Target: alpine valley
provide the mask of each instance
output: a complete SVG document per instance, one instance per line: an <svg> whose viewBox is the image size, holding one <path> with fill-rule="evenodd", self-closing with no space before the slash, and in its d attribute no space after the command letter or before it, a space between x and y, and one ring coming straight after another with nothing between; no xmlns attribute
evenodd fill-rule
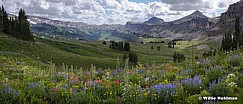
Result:
<svg viewBox="0 0 243 104"><path fill-rule="evenodd" d="M191 39L195 39L199 38L203 35L205 35L206 31L215 25L218 21L217 17L213 18L209 18L201 13L200 11L195 11L195 12L187 16L180 19L169 22L166 22L162 19L155 17L153 17L147 21L140 23L135 23L130 21L123 25L93 25L87 24L80 22L69 22L54 20L49 19L35 16L28 16L28 19L31 25L31 28L35 35L48 38L55 39L73 39L96 40L117 40L132 41L136 41L139 37L144 36L163 37L178 38Z"/></svg>
<svg viewBox="0 0 243 104"><path fill-rule="evenodd" d="M79 40L77 39L88 40L114 40L133 41L137 41L139 37L146 37L150 36L155 37L167 37L173 39L177 38L184 39L204 39L208 39L208 36L218 36L222 34L222 30L228 29L226 30L232 29L236 15L241 15L243 14L241 10L243 5L242 1L236 3L229 6L228 10L219 17L214 17L210 18L204 15L204 14L197 10L191 14L177 20L166 22L162 18L153 17L149 20L142 23L136 23L129 20L125 25L115 24L110 25L106 24L102 25L93 25L80 22L73 22L65 21L53 20L46 18L36 16L32 16L28 15L27 18L31 25L31 29L33 33L37 36L53 39L74 39Z"/></svg>
<svg viewBox="0 0 243 104"><path fill-rule="evenodd" d="M19 0L0 0L4 5L0 10L0 104L243 104L243 0L230 5L224 5L229 8L218 17L207 17L208 12L201 12L198 10L205 10L196 5L208 0L96 0ZM140 12L140 9L144 9L141 15L151 9L150 5L159 10L163 10L159 6L164 6L164 2L173 3L181 3L181 5L191 5L196 8L192 13L179 19L165 22L166 18L159 18L150 14L145 14L143 18L149 15L152 17L140 22L135 22L139 15L134 12ZM47 15L52 18L60 18L69 19L65 15L70 12L71 5L76 10L78 18L83 18L83 14L94 14L94 18L84 18L91 23L97 23L98 18L100 16L89 10L97 5L104 6L108 11L95 11L104 13L107 17L115 15L120 16L114 23L120 23L119 19L125 20L124 24L107 24L99 25L77 22L54 20L42 17ZM19 10L18 17L7 12L14 12L6 8L18 6L30 5L32 9L39 9L43 8L47 11L33 11L36 12L41 12L45 15L35 16L27 15L26 8ZM109 10L114 9L117 5L129 7L125 12L118 12L124 15L134 13L136 18L131 21L130 17L123 17ZM53 16L48 15L56 5L68 11L56 10L62 12L60 14ZM230 0L214 0L218 3L220 2L225 3ZM141 1L156 1L147 4L141 3ZM177 7L178 13L186 9ZM85 9L87 12L80 10L80 15L78 9ZM140 5L130 9L132 5ZM132 4L131 5L124 5L124 2ZM81 6L75 3L84 3ZM113 1L115 4L108 4ZM166 9L176 9L171 7ZM140 8L141 5L146 8ZM69 15L74 19L73 15Z"/></svg>

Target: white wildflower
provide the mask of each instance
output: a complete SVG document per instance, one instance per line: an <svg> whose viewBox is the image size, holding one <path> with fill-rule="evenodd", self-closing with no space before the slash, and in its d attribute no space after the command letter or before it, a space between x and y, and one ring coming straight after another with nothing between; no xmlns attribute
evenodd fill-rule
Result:
<svg viewBox="0 0 243 104"><path fill-rule="evenodd" d="M228 85L232 87L237 87L236 83L234 82L230 82Z"/></svg>
<svg viewBox="0 0 243 104"><path fill-rule="evenodd" d="M106 76L109 76L110 74L110 72L108 72L107 71Z"/></svg>
<svg viewBox="0 0 243 104"><path fill-rule="evenodd" d="M5 80L7 83L8 79L9 78L4 78L4 82Z"/></svg>
<svg viewBox="0 0 243 104"><path fill-rule="evenodd" d="M232 73L228 75L227 78L235 78L235 74Z"/></svg>

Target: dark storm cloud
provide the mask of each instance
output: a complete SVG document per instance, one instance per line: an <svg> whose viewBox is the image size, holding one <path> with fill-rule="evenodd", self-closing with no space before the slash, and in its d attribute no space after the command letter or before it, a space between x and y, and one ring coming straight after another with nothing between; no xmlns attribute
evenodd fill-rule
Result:
<svg viewBox="0 0 243 104"><path fill-rule="evenodd" d="M179 12L175 12L177 13L169 13L166 15L181 15L181 13Z"/></svg>
<svg viewBox="0 0 243 104"><path fill-rule="evenodd" d="M161 2L165 3L170 5L170 10L175 11L188 11L193 10L197 9L195 10L205 9L209 9L210 7L210 3L208 1L196 0L161 0Z"/></svg>
<svg viewBox="0 0 243 104"><path fill-rule="evenodd" d="M227 7L227 4L224 2L220 2L218 5L218 7L222 8Z"/></svg>

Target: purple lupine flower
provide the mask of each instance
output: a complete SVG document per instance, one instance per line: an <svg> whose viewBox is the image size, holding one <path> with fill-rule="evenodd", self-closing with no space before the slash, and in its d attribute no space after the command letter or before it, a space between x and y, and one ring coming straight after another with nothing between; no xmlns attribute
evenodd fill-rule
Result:
<svg viewBox="0 0 243 104"><path fill-rule="evenodd" d="M7 93L11 93L12 91L12 87L10 86L5 86L4 88L3 86L1 93L3 94Z"/></svg>
<svg viewBox="0 0 243 104"><path fill-rule="evenodd" d="M173 91L172 90L171 95L175 95L176 93L177 92Z"/></svg>
<svg viewBox="0 0 243 104"><path fill-rule="evenodd" d="M15 90L13 90L14 95L19 96L20 94L20 92Z"/></svg>
<svg viewBox="0 0 243 104"><path fill-rule="evenodd" d="M222 70L222 66L221 65L217 65L216 67L221 70Z"/></svg>
<svg viewBox="0 0 243 104"><path fill-rule="evenodd" d="M119 69L112 71L112 76L116 76L124 71L122 70L117 70Z"/></svg>
<svg viewBox="0 0 243 104"><path fill-rule="evenodd" d="M70 84L74 84L74 80L70 80L69 82Z"/></svg>
<svg viewBox="0 0 243 104"><path fill-rule="evenodd" d="M203 59L201 59L200 61L199 59L199 64L205 64L207 62Z"/></svg>
<svg viewBox="0 0 243 104"><path fill-rule="evenodd" d="M13 94L17 96L21 95L20 94L20 92L14 89L13 90L11 86L6 86L4 87L3 87L1 91L1 95L8 94Z"/></svg>
<svg viewBox="0 0 243 104"><path fill-rule="evenodd" d="M182 74L186 75L192 72L191 71L190 69L185 69L187 70L183 70L179 73Z"/></svg>
<svg viewBox="0 0 243 104"><path fill-rule="evenodd" d="M157 91L159 95L161 91L175 90L176 90L177 86L173 83L175 82L168 84L159 84L152 86L150 86L150 89L152 89L156 91L156 93Z"/></svg>
<svg viewBox="0 0 243 104"><path fill-rule="evenodd" d="M140 95L142 93L142 89L141 86L136 85L136 90L140 92Z"/></svg>
<svg viewBox="0 0 243 104"><path fill-rule="evenodd" d="M160 73L163 75L165 72L165 70L160 70Z"/></svg>
<svg viewBox="0 0 243 104"><path fill-rule="evenodd" d="M185 79L180 81L180 84L183 85L187 85L191 86L196 87L200 86L202 83L202 78L201 80L200 76L196 75L192 78L187 79L189 78L185 78Z"/></svg>
<svg viewBox="0 0 243 104"><path fill-rule="evenodd" d="M143 70L139 69L140 70L136 70L132 73L137 74L142 74L146 72L147 71Z"/></svg>
<svg viewBox="0 0 243 104"><path fill-rule="evenodd" d="M81 92L84 91L85 93L86 89L87 88L80 88L76 89L77 92Z"/></svg>
<svg viewBox="0 0 243 104"><path fill-rule="evenodd" d="M68 75L64 75L64 79L68 79Z"/></svg>
<svg viewBox="0 0 243 104"><path fill-rule="evenodd" d="M36 87L41 86L41 84L36 83L33 83L29 84L27 88L28 90Z"/></svg>
<svg viewBox="0 0 243 104"><path fill-rule="evenodd" d="M68 85L66 84L62 84L61 88L62 87L66 89L68 89Z"/></svg>
<svg viewBox="0 0 243 104"><path fill-rule="evenodd" d="M218 77L217 82L218 83L220 83L221 79L220 81L220 77Z"/></svg>
<svg viewBox="0 0 243 104"><path fill-rule="evenodd" d="M210 88L214 86L216 84L216 80L215 80L213 81L209 84L209 86Z"/></svg>
<svg viewBox="0 0 243 104"><path fill-rule="evenodd" d="M102 74L103 72L103 70L102 69L98 69L97 71L96 69L96 74Z"/></svg>
<svg viewBox="0 0 243 104"><path fill-rule="evenodd" d="M232 54L231 58L232 56L232 59L237 60L238 59L238 55Z"/></svg>
<svg viewBox="0 0 243 104"><path fill-rule="evenodd" d="M93 86L95 82L91 80L89 82L89 86L92 87Z"/></svg>
<svg viewBox="0 0 243 104"><path fill-rule="evenodd" d="M199 79L199 83L201 86L202 83L202 79Z"/></svg>
<svg viewBox="0 0 243 104"><path fill-rule="evenodd" d="M77 91L77 89L76 88L72 88L73 93L76 93Z"/></svg>

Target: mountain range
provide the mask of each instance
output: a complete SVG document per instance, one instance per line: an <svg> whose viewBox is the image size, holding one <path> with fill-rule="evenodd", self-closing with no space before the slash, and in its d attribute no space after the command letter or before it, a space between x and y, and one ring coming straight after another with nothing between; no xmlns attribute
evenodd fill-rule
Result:
<svg viewBox="0 0 243 104"><path fill-rule="evenodd" d="M123 26L121 25L91 25L80 22L70 22L55 20L53 20L46 18L34 16L27 16L28 19L27 19L30 23L32 32L37 36L53 39L71 39L94 40L118 40L133 41L137 40L137 36L132 33L126 32L128 31L123 31Z"/></svg>
<svg viewBox="0 0 243 104"><path fill-rule="evenodd" d="M179 38L190 39L194 39L199 37L203 34L205 34L206 30L207 30L215 24L216 24L217 20L215 21L212 20L214 19L209 18L201 13L201 12L197 10L191 14L184 17L180 19L169 22L156 22L160 24L147 24L146 22L144 23L139 23L127 22L125 26L125 28L131 31L141 34L154 35L152 36L164 37ZM161 19L157 18L157 21L160 21L160 20ZM156 21L156 20L152 20L155 21ZM155 17L154 19L156 19Z"/></svg>
<svg viewBox="0 0 243 104"><path fill-rule="evenodd" d="M243 7L243 1L238 2L233 4L229 6L228 10L219 17L210 18L204 15L199 11L197 10L189 15L179 19L170 22L166 22L162 19L157 17L153 17L148 20L141 23L137 23L130 21L123 25L115 24L117 25L106 25L108 24L100 25L92 25L80 22L73 22L65 21L53 20L46 18L35 16L27 16L28 20L30 23L32 32L37 36L46 38L55 39L67 39L98 40L113 40L134 41L138 40L138 37L145 37L149 36L158 37L166 37L174 39L176 38L185 39L201 39L201 37L210 36L210 37L215 36L219 36L226 30L233 30L234 24L235 16L241 16L241 20L243 20L242 16L243 12L242 13ZM241 22L241 26L243 26L243 23Z"/></svg>

